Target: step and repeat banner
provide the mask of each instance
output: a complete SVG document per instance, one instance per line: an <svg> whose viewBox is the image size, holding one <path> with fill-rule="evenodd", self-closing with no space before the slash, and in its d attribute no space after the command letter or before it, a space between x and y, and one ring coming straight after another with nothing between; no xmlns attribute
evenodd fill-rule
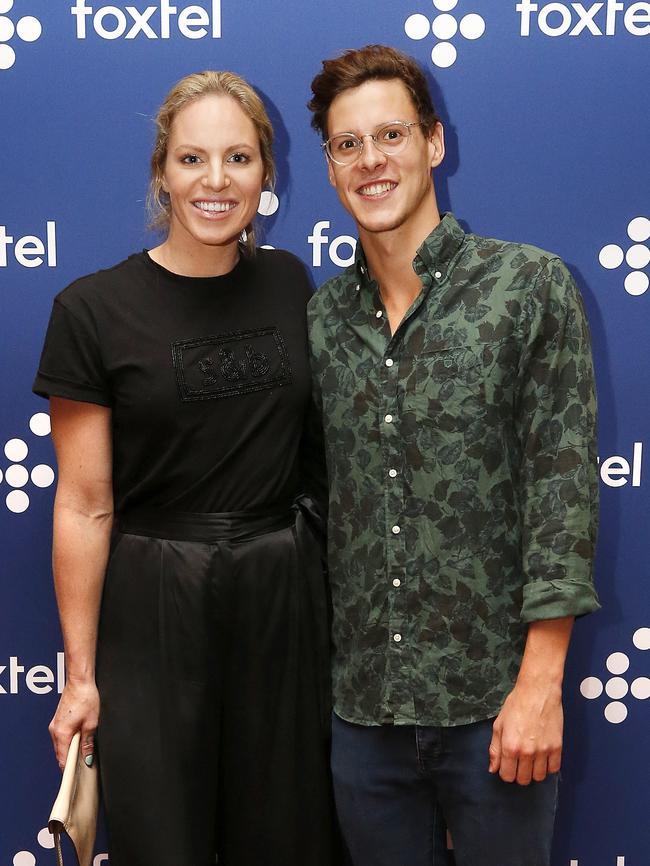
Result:
<svg viewBox="0 0 650 866"><path fill-rule="evenodd" d="M650 574L648 551L650 500L650 167L650 2L538 2L507 0L239 0L96 2L92 0L0 0L0 779L0 866L54 866L55 854L45 825L59 777L46 729L66 677L50 568L51 511L56 478L47 404L30 392L53 296L71 280L158 242L147 232L144 206L154 113L171 84L186 73L207 68L236 70L260 90L276 128L279 182L260 203L261 242L293 251L311 268L316 285L353 260L355 231L327 182L326 167L306 109L310 82L325 57L369 43L386 42L415 55L425 69L446 129L448 155L436 178L439 202L473 232L536 244L563 256L584 293L594 342L600 412L601 527L596 575L603 610L577 623L565 681L566 743L553 866L647 866L650 862ZM95 865L108 863L104 838L99 835Z"/></svg>

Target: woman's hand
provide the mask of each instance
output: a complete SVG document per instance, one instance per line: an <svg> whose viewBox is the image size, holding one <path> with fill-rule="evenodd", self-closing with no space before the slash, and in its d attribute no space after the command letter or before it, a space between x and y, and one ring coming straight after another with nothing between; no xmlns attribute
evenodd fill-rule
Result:
<svg viewBox="0 0 650 866"><path fill-rule="evenodd" d="M79 730L81 734L81 748L85 762L91 767L94 754L94 740L99 718L100 701L98 691L94 681L74 682L68 681L65 686L56 711L49 727L58 764L63 769L73 735Z"/></svg>

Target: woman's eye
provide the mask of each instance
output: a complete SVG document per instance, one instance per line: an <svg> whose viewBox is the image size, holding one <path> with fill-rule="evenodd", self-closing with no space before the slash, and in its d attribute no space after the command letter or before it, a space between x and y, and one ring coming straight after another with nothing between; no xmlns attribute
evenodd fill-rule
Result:
<svg viewBox="0 0 650 866"><path fill-rule="evenodd" d="M200 158L195 154L187 154L181 159L184 164L192 165L200 163Z"/></svg>
<svg viewBox="0 0 650 866"><path fill-rule="evenodd" d="M250 161L250 159L247 154L242 153L238 152L231 155L228 159L229 162L240 163L246 163Z"/></svg>

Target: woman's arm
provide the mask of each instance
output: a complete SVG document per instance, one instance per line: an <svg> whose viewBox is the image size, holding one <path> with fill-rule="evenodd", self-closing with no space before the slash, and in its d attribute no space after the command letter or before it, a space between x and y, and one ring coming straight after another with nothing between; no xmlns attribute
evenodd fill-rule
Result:
<svg viewBox="0 0 650 866"><path fill-rule="evenodd" d="M49 728L59 765L63 768L72 736L80 729L83 753L86 758L93 753L93 739L99 716L99 698L95 683L95 657L99 611L103 581L108 558L113 516L111 410L103 406L54 397L50 401L52 433L58 464L58 482L54 507L53 567L56 595L63 635L66 664L66 684Z"/></svg>

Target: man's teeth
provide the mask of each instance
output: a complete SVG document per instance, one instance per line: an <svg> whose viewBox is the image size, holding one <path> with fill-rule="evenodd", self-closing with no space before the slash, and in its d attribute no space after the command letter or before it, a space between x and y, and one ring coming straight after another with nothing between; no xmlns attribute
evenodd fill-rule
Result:
<svg viewBox="0 0 650 866"><path fill-rule="evenodd" d="M363 187L360 190L362 195L371 196L379 195L392 189L395 188L396 184L391 182L386 182L379 184L375 184Z"/></svg>
<svg viewBox="0 0 650 866"><path fill-rule="evenodd" d="M200 201L198 202L194 202L195 207L207 212L224 212L236 207L235 203L231 202L214 202Z"/></svg>

